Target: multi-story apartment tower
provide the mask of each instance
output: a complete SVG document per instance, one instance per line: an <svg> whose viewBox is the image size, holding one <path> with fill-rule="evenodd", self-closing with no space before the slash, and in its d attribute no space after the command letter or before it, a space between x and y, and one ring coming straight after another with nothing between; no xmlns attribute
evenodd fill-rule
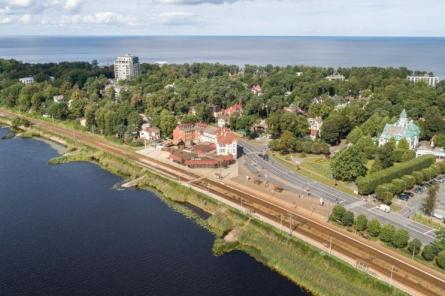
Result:
<svg viewBox="0 0 445 296"><path fill-rule="evenodd" d="M127 55L117 57L114 64L114 68L115 76L116 80L125 80L139 75L140 74L140 70L139 57L128 54L125 54Z"/></svg>

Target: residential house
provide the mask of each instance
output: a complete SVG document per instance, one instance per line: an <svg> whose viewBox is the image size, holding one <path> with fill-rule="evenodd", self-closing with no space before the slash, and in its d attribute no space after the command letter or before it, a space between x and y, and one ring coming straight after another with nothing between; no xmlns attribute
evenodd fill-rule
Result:
<svg viewBox="0 0 445 296"><path fill-rule="evenodd" d="M286 112L292 113L298 115L304 115L306 112L299 107L294 104L292 104L289 106L284 108L283 110Z"/></svg>
<svg viewBox="0 0 445 296"><path fill-rule="evenodd" d="M251 92L254 94L259 96L263 95L263 91L261 86L260 84L256 84L251 87Z"/></svg>
<svg viewBox="0 0 445 296"><path fill-rule="evenodd" d="M147 123L142 125L140 133L140 138L144 140L144 142L151 142L160 140L160 129L156 127L152 127L148 124Z"/></svg>
<svg viewBox="0 0 445 296"><path fill-rule="evenodd" d="M409 76L408 75L407 80L413 83L421 82L425 82L431 87L435 87L440 81L439 77L435 76L424 75L422 76Z"/></svg>
<svg viewBox="0 0 445 296"><path fill-rule="evenodd" d="M19 79L20 82L25 85L33 84L35 82L33 77L29 76L31 77L24 77Z"/></svg>
<svg viewBox="0 0 445 296"><path fill-rule="evenodd" d="M222 110L216 114L215 118L217 118L218 127L223 128L229 123L230 116L235 113L239 113L242 114L242 108L241 103L237 103L227 108Z"/></svg>
<svg viewBox="0 0 445 296"><path fill-rule="evenodd" d="M307 119L309 126L310 134L310 138L313 140L317 139L319 137L321 128L323 124L323 121L321 117L316 117L314 118L309 118Z"/></svg>
<svg viewBox="0 0 445 296"><path fill-rule="evenodd" d="M418 146L420 134L420 129L413 121L408 119L407 115L405 110L403 110L397 122L393 124L386 124L378 142L380 147L391 140L395 140L397 144L401 139L405 139L408 143L410 149L414 149Z"/></svg>
<svg viewBox="0 0 445 296"><path fill-rule="evenodd" d="M185 145L190 145L196 143L200 141L201 135L203 132L208 126L207 124L203 123L189 123L185 124L181 124L176 127L173 132L173 141L174 143L178 143L181 141L185 143Z"/></svg>
<svg viewBox="0 0 445 296"><path fill-rule="evenodd" d="M345 76L337 73L334 73L334 74L327 76L326 79L330 81L345 81Z"/></svg>
<svg viewBox="0 0 445 296"><path fill-rule="evenodd" d="M218 157L219 156L232 156L236 161L237 157L237 139L235 134L228 129L223 128L218 130L217 135L216 149Z"/></svg>
<svg viewBox="0 0 445 296"><path fill-rule="evenodd" d="M59 103L63 102L64 98L64 95L55 95L57 96L53 96L53 100L55 103Z"/></svg>

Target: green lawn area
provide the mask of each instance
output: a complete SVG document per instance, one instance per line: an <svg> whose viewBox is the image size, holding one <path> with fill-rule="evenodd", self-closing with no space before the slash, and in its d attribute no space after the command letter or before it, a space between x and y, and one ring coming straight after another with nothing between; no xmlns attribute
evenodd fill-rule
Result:
<svg viewBox="0 0 445 296"><path fill-rule="evenodd" d="M294 154L282 155L278 153L273 153L272 157L284 165L300 174L304 175L326 185L334 187L346 193L354 194L353 190L351 185L340 181L336 181L333 179L330 167L330 159L328 159L324 156L320 155L307 155L303 158L301 154ZM294 160L301 162L298 165Z"/></svg>

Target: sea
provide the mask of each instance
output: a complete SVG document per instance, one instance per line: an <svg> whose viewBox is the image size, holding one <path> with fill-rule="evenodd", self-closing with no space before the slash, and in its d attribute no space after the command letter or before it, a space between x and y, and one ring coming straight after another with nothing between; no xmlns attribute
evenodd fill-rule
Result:
<svg viewBox="0 0 445 296"><path fill-rule="evenodd" d="M75 163L59 165L49 165L48 160L59 153L47 143L33 139L14 138L9 140L0 140L0 296L86 296L104 295L109 296L187 296L192 295L225 296L265 295L296 296L309 295L299 287L242 252L232 252L216 258L212 253L213 235L164 204L154 193L129 189L121 191L112 188L123 180L91 163ZM0 128L0 138L9 132L7 128Z"/></svg>
<svg viewBox="0 0 445 296"><path fill-rule="evenodd" d="M60 36L44 37L29 36L25 37L0 37L0 58L12 58L31 63L71 61L88 61L97 60L101 65L113 63L116 56L126 53L131 53L139 56L142 62L152 63L156 62L177 63L207 62L240 65L250 64L261 65L299 65L333 67L355 67L370 66L393 67L406 67L410 69L431 72L445 79L445 38L423 37L315 37L219 36L125 36L106 37L102 36L80 37L66 37Z"/></svg>

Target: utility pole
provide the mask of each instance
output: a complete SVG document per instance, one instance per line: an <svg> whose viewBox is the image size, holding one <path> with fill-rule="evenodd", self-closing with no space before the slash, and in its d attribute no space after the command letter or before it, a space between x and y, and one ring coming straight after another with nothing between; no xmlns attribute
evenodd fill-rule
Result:
<svg viewBox="0 0 445 296"><path fill-rule="evenodd" d="M331 255L332 249L332 237L330 237L329 251L329 255Z"/></svg>
<svg viewBox="0 0 445 296"><path fill-rule="evenodd" d="M393 282L393 273L395 268L394 265L392 265L391 270L391 282Z"/></svg>

